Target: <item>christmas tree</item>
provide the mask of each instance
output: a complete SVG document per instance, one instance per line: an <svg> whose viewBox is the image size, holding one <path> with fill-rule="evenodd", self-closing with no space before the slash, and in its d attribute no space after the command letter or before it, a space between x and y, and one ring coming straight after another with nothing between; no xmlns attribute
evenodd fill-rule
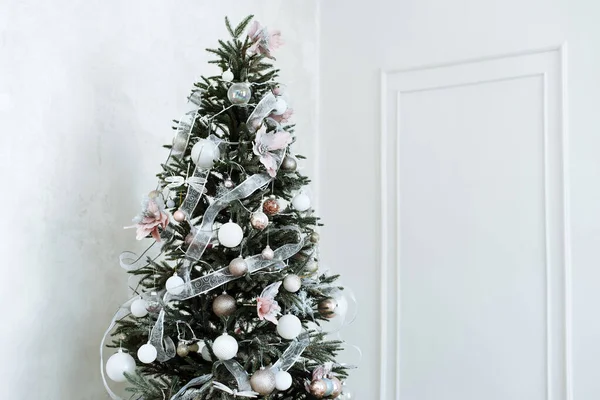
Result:
<svg viewBox="0 0 600 400"><path fill-rule="evenodd" d="M101 372L113 381L126 382L134 400L263 398L268 399L331 399L344 397L342 383L350 366L335 361L343 342L326 338L331 326L342 327L348 317L338 306L344 297L343 288L335 284L338 276L320 273L318 264L319 220L314 214L306 187L310 180L297 170L300 155L291 152L295 137L285 88L277 82L278 71L273 65L273 53L282 43L280 33L262 27L250 16L234 28L225 20L231 39L219 42L219 48L209 50L223 74L201 78L195 85L188 100L193 109L176 123L174 139L160 173L158 186L144 200L141 213L134 221L138 240L147 239L151 244L141 256L126 252L121 255L121 264L136 281L133 297L118 310L101 345L101 352L113 352ZM104 379L112 399L120 399Z"/></svg>

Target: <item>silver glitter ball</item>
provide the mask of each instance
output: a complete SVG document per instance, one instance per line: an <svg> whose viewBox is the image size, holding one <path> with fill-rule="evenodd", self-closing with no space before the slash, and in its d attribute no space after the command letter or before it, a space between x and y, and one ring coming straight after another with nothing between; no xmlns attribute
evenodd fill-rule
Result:
<svg viewBox="0 0 600 400"><path fill-rule="evenodd" d="M213 311L217 316L222 317L229 316L236 312L236 300L231 296L225 293L223 293L214 299L212 307Z"/></svg>
<svg viewBox="0 0 600 400"><path fill-rule="evenodd" d="M285 157L282 162L281 167L283 170L288 171L295 171L297 167L297 162L295 158L290 156L285 156Z"/></svg>
<svg viewBox="0 0 600 400"><path fill-rule="evenodd" d="M264 396L271 394L275 389L275 374L269 369L260 369L253 374L250 380L252 390Z"/></svg>
<svg viewBox="0 0 600 400"><path fill-rule="evenodd" d="M248 266L245 260L241 257L237 257L230 262L229 267L229 271L232 275L236 276L240 276L244 275L247 271L248 270Z"/></svg>
<svg viewBox="0 0 600 400"><path fill-rule="evenodd" d="M187 357L190 351L187 344L183 342L179 342L178 346L177 347L177 354L181 357Z"/></svg>
<svg viewBox="0 0 600 400"><path fill-rule="evenodd" d="M268 226L269 222L268 216L264 213L259 211L252 214L250 218L250 222L253 228L261 230L265 229Z"/></svg>

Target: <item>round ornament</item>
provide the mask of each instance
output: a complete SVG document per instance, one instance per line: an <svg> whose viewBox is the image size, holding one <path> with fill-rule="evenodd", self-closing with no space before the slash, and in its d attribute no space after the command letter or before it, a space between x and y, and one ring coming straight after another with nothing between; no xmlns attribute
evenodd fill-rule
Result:
<svg viewBox="0 0 600 400"><path fill-rule="evenodd" d="M275 388L280 391L284 391L289 389L292 385L292 376L286 371L281 370L275 374Z"/></svg>
<svg viewBox="0 0 600 400"><path fill-rule="evenodd" d="M226 332L215 340L212 347L215 356L221 360L228 360L233 358L236 356L238 349L238 344L236 340L231 336L230 337Z"/></svg>
<svg viewBox="0 0 600 400"><path fill-rule="evenodd" d="M182 293L184 289L184 280L180 277L176 275L174 275L167 279L166 284L166 288L169 293L173 295L177 295Z"/></svg>
<svg viewBox="0 0 600 400"><path fill-rule="evenodd" d="M297 167L297 162L295 158L288 155L284 157L284 158L281 165L281 168L286 171L295 171Z"/></svg>
<svg viewBox="0 0 600 400"><path fill-rule="evenodd" d="M213 142L207 139L200 139L192 148L191 152L191 156L192 160L196 166L207 169L212 167L214 165L214 161L220 157L220 153L217 145Z"/></svg>
<svg viewBox="0 0 600 400"><path fill-rule="evenodd" d="M185 244L190 245L193 241L195 237L195 233L193 232L189 232L184 239Z"/></svg>
<svg viewBox="0 0 600 400"><path fill-rule="evenodd" d="M185 219L185 214L180 210L176 210L173 214L173 218L178 222L183 222Z"/></svg>
<svg viewBox="0 0 600 400"><path fill-rule="evenodd" d="M252 375L250 382L252 390L264 396L271 394L275 390L276 384L276 378L274 373L269 369L261 368Z"/></svg>
<svg viewBox="0 0 600 400"><path fill-rule="evenodd" d="M311 274L317 272L319 268L319 266L317 262L313 261L310 261L304 268L304 270Z"/></svg>
<svg viewBox="0 0 600 400"><path fill-rule="evenodd" d="M151 199L155 199L161 196L161 192L160 192L157 190L151 190L153 191L149 192L148 197Z"/></svg>
<svg viewBox="0 0 600 400"><path fill-rule="evenodd" d="M330 319L335 317L335 311L338 305L336 300L332 298L328 298L328 299L323 300L319 303L318 308L318 310L321 316L325 318Z"/></svg>
<svg viewBox="0 0 600 400"><path fill-rule="evenodd" d="M225 82L230 82L234 79L234 75L231 69L227 69L227 70L223 72L221 76L222 80L227 81Z"/></svg>
<svg viewBox="0 0 600 400"><path fill-rule="evenodd" d="M280 209L280 205L276 198L274 196L264 201L263 206L263 211L266 215L271 216L272 216L278 213Z"/></svg>
<svg viewBox="0 0 600 400"><path fill-rule="evenodd" d="M227 94L228 98L232 104L237 105L246 105L250 101L252 92L249 83L236 83L232 84L228 90Z"/></svg>
<svg viewBox="0 0 600 400"><path fill-rule="evenodd" d="M188 344L188 350L191 352L199 352L200 348L199 343L190 343L192 344Z"/></svg>
<svg viewBox="0 0 600 400"><path fill-rule="evenodd" d="M127 379L124 374L126 373L131 374L135 373L136 364L134 358L130 355L123 352L121 348L119 352L110 357L107 362L106 367L106 373L110 379L116 382L125 382Z"/></svg>
<svg viewBox="0 0 600 400"><path fill-rule="evenodd" d="M302 281L300 277L299 276L294 274L290 274L285 277L283 283L284 289L289 292L294 293L298 292L300 290Z"/></svg>
<svg viewBox="0 0 600 400"><path fill-rule="evenodd" d="M166 202L167 209L168 208L173 208L175 205L175 203L173 199L168 199Z"/></svg>
<svg viewBox="0 0 600 400"><path fill-rule="evenodd" d="M272 114L276 115L280 115L284 114L287 109L288 108L287 103L283 97L277 97L276 102L276 103L273 110L272 109Z"/></svg>
<svg viewBox="0 0 600 400"><path fill-rule="evenodd" d="M177 355L181 357L187 357L189 354L190 350L188 346L185 342L179 342L177 348Z"/></svg>
<svg viewBox="0 0 600 400"><path fill-rule="evenodd" d="M224 246L229 248L233 248L237 246L242 242L243 236L243 231L241 227L237 224L231 221L222 225L218 232L218 239L220 243Z"/></svg>
<svg viewBox="0 0 600 400"><path fill-rule="evenodd" d="M162 306L161 305L160 300L157 293L152 291L150 297L147 301L147 306L146 308L148 312L152 313L156 313L160 312Z"/></svg>
<svg viewBox="0 0 600 400"><path fill-rule="evenodd" d="M320 239L320 237L319 233L315 232L312 232L310 236L310 241L313 243L318 243Z"/></svg>
<svg viewBox="0 0 600 400"><path fill-rule="evenodd" d="M301 332L302 328L301 322L299 318L291 314L288 314L283 316L278 320L277 331L280 336L285 339L292 340L296 338Z"/></svg>
<svg viewBox="0 0 600 400"><path fill-rule="evenodd" d="M301 212L305 211L309 209L311 205L310 199L307 195L303 193L298 193L292 200L292 207L296 210Z"/></svg>
<svg viewBox="0 0 600 400"><path fill-rule="evenodd" d="M261 253L262 258L266 260L272 260L274 257L274 252L270 247L268 244L263 250Z"/></svg>
<svg viewBox="0 0 600 400"><path fill-rule="evenodd" d="M148 343L146 344L145 344L139 348L137 354L138 358L142 363L149 364L155 361L157 357L157 350L152 344Z"/></svg>
<svg viewBox="0 0 600 400"><path fill-rule="evenodd" d="M325 378L313 381L309 386L309 390L312 395L319 399L328 398L334 399L340 395L342 391L342 383L336 378L334 377L330 379Z"/></svg>
<svg viewBox="0 0 600 400"><path fill-rule="evenodd" d="M246 274L247 270L248 270L248 266L245 260L241 257L237 257L230 262L229 267L229 271L232 275L237 276L242 276L242 275Z"/></svg>
<svg viewBox="0 0 600 400"><path fill-rule="evenodd" d="M148 309L147 311L148 304L145 300L140 298L141 299L136 299L131 305L130 310L131 308L131 312L135 317L140 318L145 317L148 313Z"/></svg>
<svg viewBox="0 0 600 400"><path fill-rule="evenodd" d="M268 226L269 222L268 216L264 213L259 211L259 212L253 212L250 218L250 222L253 228L260 230L264 229Z"/></svg>
<svg viewBox="0 0 600 400"><path fill-rule="evenodd" d="M235 185L235 183L230 178L226 178L223 183L224 187L228 189L232 189Z"/></svg>
<svg viewBox="0 0 600 400"><path fill-rule="evenodd" d="M214 299L212 307L214 313L219 317L223 317L232 315L236 310L236 302L235 298L225 293L223 293Z"/></svg>

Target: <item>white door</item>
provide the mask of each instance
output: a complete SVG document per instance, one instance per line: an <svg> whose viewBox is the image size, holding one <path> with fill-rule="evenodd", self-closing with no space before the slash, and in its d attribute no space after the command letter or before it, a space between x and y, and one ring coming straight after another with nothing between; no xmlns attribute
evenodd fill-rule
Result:
<svg viewBox="0 0 600 400"><path fill-rule="evenodd" d="M600 398L599 360L600 356L600 284L600 127L596 97L600 87L600 3L590 0L460 0L342 1L321 2L320 206L325 224L322 247L324 262L347 277L345 283L355 289L362 310L355 325L343 336L363 349L363 363L349 384L357 399L409 400L583 400Z"/></svg>

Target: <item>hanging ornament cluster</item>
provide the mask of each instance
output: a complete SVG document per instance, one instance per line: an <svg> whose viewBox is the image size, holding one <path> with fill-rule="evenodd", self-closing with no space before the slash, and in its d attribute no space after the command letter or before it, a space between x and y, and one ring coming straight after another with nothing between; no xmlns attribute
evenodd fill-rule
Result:
<svg viewBox="0 0 600 400"><path fill-rule="evenodd" d="M250 379L250 383L252 390L264 396L271 394L275 390L276 386L276 376L271 369L266 369L264 367L254 373Z"/></svg>
<svg viewBox="0 0 600 400"><path fill-rule="evenodd" d="M213 167L214 163L220 156L220 152L217 145L213 142L207 139L200 139L192 148L191 152L191 156L192 160L196 166L202 168L207 169Z"/></svg>
<svg viewBox="0 0 600 400"><path fill-rule="evenodd" d="M263 211L266 215L271 216L275 215L276 214L280 211L280 205L278 201L275 196L271 196L263 202Z"/></svg>
<svg viewBox="0 0 600 400"><path fill-rule="evenodd" d="M340 380L334 376L330 378L324 378L312 381L309 386L309 392L318 399L335 399L341 394L342 390L342 384Z"/></svg>
<svg viewBox="0 0 600 400"><path fill-rule="evenodd" d="M218 337L214 342L212 347L214 355L220 360L227 360L231 359L235 357L238 351L238 344L236 340L231 336L226 333Z"/></svg>
<svg viewBox="0 0 600 400"><path fill-rule="evenodd" d="M110 379L116 382L125 382L127 379L125 374L134 374L136 366L135 359L129 354L122 351L120 348L119 351L108 359L106 366L106 373Z"/></svg>
<svg viewBox="0 0 600 400"><path fill-rule="evenodd" d="M250 84L246 82L239 82L231 85L227 93L228 98L231 103L235 105L246 105L250 100L252 94Z"/></svg>
<svg viewBox="0 0 600 400"><path fill-rule="evenodd" d="M188 356L190 352L198 352L200 348L198 343L193 343L189 341L183 341L183 340L178 343L177 349L176 351L178 356L182 357L186 357Z"/></svg>
<svg viewBox="0 0 600 400"><path fill-rule="evenodd" d="M231 221L230 222L223 224L220 228L218 232L218 239L221 244L226 247L231 248L237 247L242 241L243 237L243 231L241 227L237 224Z"/></svg>
<svg viewBox="0 0 600 400"><path fill-rule="evenodd" d="M236 302L235 298L228 294L224 292L224 293L216 297L213 302L212 308L214 313L219 317L225 317L234 314L237 308L236 306Z"/></svg>

